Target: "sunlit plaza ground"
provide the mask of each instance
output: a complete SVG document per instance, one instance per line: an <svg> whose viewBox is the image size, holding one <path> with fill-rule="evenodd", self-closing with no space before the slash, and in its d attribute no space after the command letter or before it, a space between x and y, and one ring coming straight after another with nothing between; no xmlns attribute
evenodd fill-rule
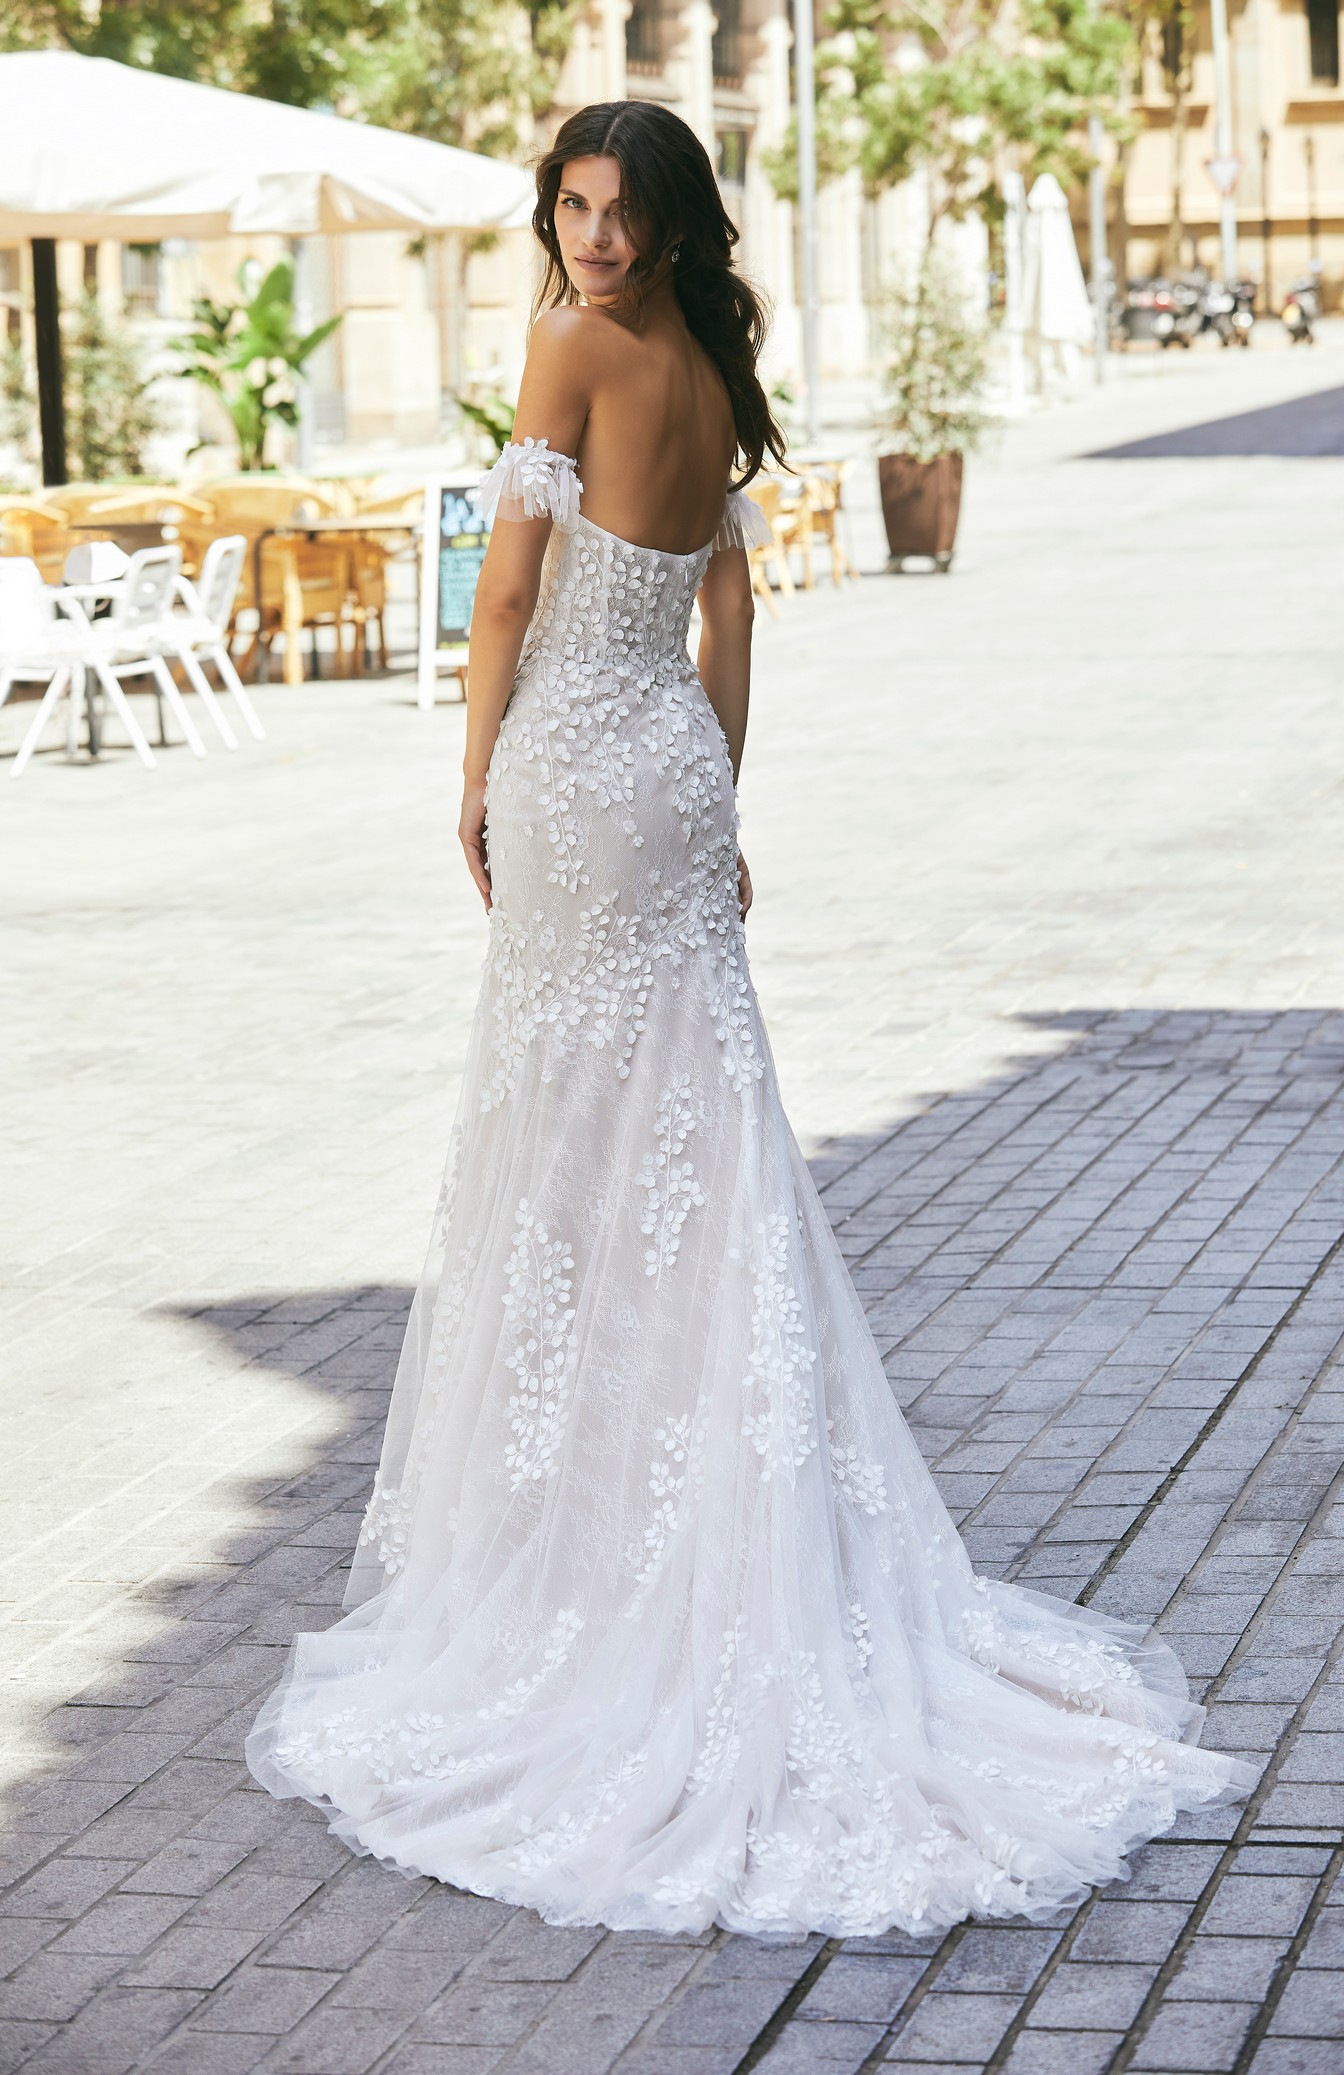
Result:
<svg viewBox="0 0 1344 2075"><path fill-rule="evenodd" d="M981 1567L1162 1625L1209 1705L1208 1740L1265 1764L1249 1806L1182 1823L1135 1858L1133 1877L1052 1926L964 1926L947 1937L774 1945L577 1932L351 1860L311 1812L269 1802L246 1779L240 1740L293 1632L331 1619L376 1457L382 1408L439 1178L484 946L484 922L454 845L463 709L417 711L408 675L258 691L267 741L199 762L171 747L150 774L114 744L98 765L67 761L58 735L0 800L7 1089L4 1271L6 1893L0 1908L0 2068L197 2075L602 2075L852 2075L886 2065L1067 2075L1338 2075L1344 2026L1344 1503L1340 1502L1344 1314L1344 720L1339 553L1344 518L1344 346L1327 326L1315 351L1154 357L1009 430L971 469L955 573L888 578L867 465L851 501L859 585L802 595L762 620L742 816L757 893L749 941L788 1104L862 1291L892 1382ZM1 773L32 708L0 710Z"/></svg>

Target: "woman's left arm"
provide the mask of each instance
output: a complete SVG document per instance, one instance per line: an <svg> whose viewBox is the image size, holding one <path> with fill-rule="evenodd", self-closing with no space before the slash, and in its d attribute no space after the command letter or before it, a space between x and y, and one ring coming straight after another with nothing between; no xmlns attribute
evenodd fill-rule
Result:
<svg viewBox="0 0 1344 2075"><path fill-rule="evenodd" d="M537 603L543 560L552 525L550 517L495 521L475 592L469 649L464 790L459 832L468 867L488 910L492 902L487 846L485 799L489 763L512 689L527 630ZM552 453L576 456L589 405L587 366L580 340L579 311L557 310L544 315L533 329L514 427L515 440L546 438Z"/></svg>

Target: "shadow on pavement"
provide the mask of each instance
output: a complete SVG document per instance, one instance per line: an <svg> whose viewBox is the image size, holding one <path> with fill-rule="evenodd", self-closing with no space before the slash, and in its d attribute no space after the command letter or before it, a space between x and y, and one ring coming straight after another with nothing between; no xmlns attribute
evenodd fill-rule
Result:
<svg viewBox="0 0 1344 2075"><path fill-rule="evenodd" d="M1344 1507L1336 1504L1344 1395L1334 1395L1341 1305L1344 1015L1309 1007L1290 1011L1094 1010L1023 1016L1024 1055L985 1081L937 1095L892 1126L830 1142L812 1164L900 1399L980 1568L1163 1624L1211 1705L1210 1740L1268 1765L1248 1808L1186 1818L1134 1860L1141 1898L1173 1894L1170 1973L1199 1932L1189 1908L1255 1845L1276 1877L1287 1853L1306 1910L1320 1908L1338 1869L1339 1804L1321 1696L1344 1622ZM511 1984L526 1980L534 2014L583 1994L583 1955L598 1945L636 2002L649 1948L634 1934L587 1937L353 1860L307 1805L273 1804L246 1777L241 1742L295 1632L334 1620L370 1482L411 1291L400 1285L245 1295L185 1312L240 1359L340 1403L340 1428L267 1477L220 1483L196 1562L127 1591L160 1625L48 1720L48 1764L11 1798L5 1855L21 1942L0 1964L24 2066L201 2075L221 2029L239 2040L229 2071L264 2067L419 2074L477 2051L449 2008L459 1973L504 2023ZM1067 1956L1086 1961L1090 1900L1051 1927L959 1926L945 1938L850 1941L848 1967L884 1954L903 1982L879 2021L850 2026L869 2067L909 2030L911 2058L931 2058L974 1961L997 1990L985 2055L999 2068L1030 2016L1036 1976ZM752 1942L714 1933L611 2053L591 2042L584 2075L667 2075L684 2065L647 2028L709 1996L722 2070L820 2065L801 1999L844 1942L786 1948L753 2001L720 2011L711 1982L760 1975ZM398 1962L407 1946L436 1954L366 2049L331 2043L351 2019L338 1989L365 1952ZM259 2024L250 2059L237 2010L295 1983L307 1998ZM511 1948L494 1970L441 1924L450 1908ZM1296 1961L1296 1947L1246 2020L1265 2032ZM1094 1926L1100 1955L1128 1959L1121 1918ZM846 2016L852 1985L841 1967L821 2016Z"/></svg>
<svg viewBox="0 0 1344 2075"><path fill-rule="evenodd" d="M1251 457L1321 458L1344 456L1344 387L1338 387L1212 421L1203 422L1087 454L1084 459Z"/></svg>

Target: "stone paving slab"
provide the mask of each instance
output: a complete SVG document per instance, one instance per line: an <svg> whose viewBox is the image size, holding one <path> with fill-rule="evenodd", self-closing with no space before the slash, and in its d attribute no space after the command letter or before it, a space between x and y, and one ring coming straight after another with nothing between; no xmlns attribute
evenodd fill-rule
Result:
<svg viewBox="0 0 1344 2075"><path fill-rule="evenodd" d="M1344 498L1325 461L1082 461L1077 455L1329 385L1295 358L1192 362L1017 429L972 482L957 576L820 591L761 632L760 685L744 808L758 895L752 954L788 1097L900 1400L981 1568L1162 1628L1209 1709L1207 1739L1263 1768L1248 1806L1187 1819L1134 1857L1131 1877L1049 1924L962 1925L943 1939L669 1939L567 1929L351 1858L308 1808L270 1802L241 1766L240 1740L296 1629L332 1619L378 1446L383 1406L444 1149L483 938L451 846L461 713L417 714L403 682L269 690L266 746L198 766L170 751L152 778L116 754L95 770L43 755L5 801L3 964L10 1073L1 1419L9 1505L0 1623L6 1787L0 1927L0 2066L88 2075L606 2075L870 2075L887 2066L982 2075L1339 2075L1344 2051L1344 935L1331 876L1344 802L1337 626L1325 564ZM20 739L22 713L2 712L0 756ZM859 559L878 554L860 495Z"/></svg>

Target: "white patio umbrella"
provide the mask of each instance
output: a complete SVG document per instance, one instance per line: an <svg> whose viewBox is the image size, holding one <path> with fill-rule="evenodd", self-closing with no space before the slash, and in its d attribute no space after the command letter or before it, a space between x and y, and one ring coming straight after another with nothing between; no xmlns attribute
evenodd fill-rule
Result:
<svg viewBox="0 0 1344 2075"><path fill-rule="evenodd" d="M1027 200L1026 249L1026 331L1029 347L1043 373L1051 357L1067 367L1079 348L1093 339L1093 317L1074 236L1067 199L1056 177L1044 173L1034 182Z"/></svg>
<svg viewBox="0 0 1344 2075"><path fill-rule="evenodd" d="M386 229L427 230L491 228L525 220L531 180L521 168L427 140L67 52L0 54L0 239L32 239L45 479L64 480L54 245L59 237L150 242L169 236L208 238L234 233L304 235ZM51 474L51 445L60 446L60 475Z"/></svg>

